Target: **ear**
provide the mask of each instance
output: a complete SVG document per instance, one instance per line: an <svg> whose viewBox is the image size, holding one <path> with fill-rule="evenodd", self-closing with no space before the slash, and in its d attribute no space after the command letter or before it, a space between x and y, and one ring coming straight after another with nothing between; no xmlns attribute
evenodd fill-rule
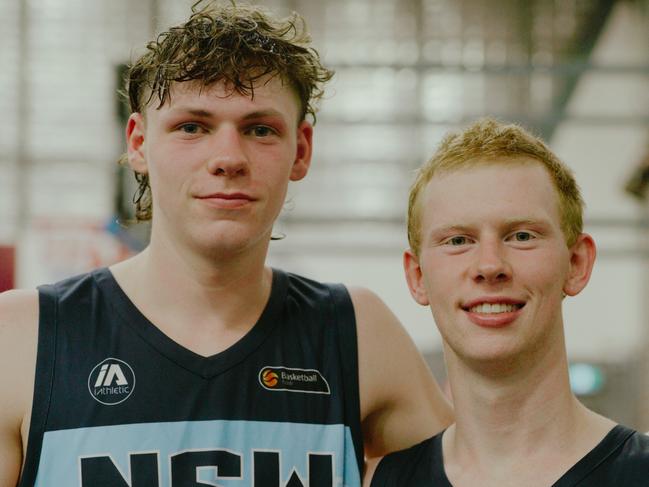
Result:
<svg viewBox="0 0 649 487"><path fill-rule="evenodd" d="M423 276L421 267L419 263L419 259L410 248L404 252L403 259L403 263L406 279L411 295L417 303L424 306L429 305L429 299L424 284Z"/></svg>
<svg viewBox="0 0 649 487"><path fill-rule="evenodd" d="M589 234L582 233L578 238L574 245L570 248L570 267L568 275L563 287L563 292L569 296L573 296L581 292L588 282L590 278L596 256L596 248L594 240Z"/></svg>
<svg viewBox="0 0 649 487"><path fill-rule="evenodd" d="M313 126L308 121L304 120L300 124L297 129L297 149L296 158L291 169L290 178L291 181L298 181L304 178L306 175L310 166L312 151Z"/></svg>
<svg viewBox="0 0 649 487"><path fill-rule="evenodd" d="M135 171L145 175L148 171L145 154L145 122L142 113L131 113L127 122L125 131L127 144L127 154L130 167Z"/></svg>

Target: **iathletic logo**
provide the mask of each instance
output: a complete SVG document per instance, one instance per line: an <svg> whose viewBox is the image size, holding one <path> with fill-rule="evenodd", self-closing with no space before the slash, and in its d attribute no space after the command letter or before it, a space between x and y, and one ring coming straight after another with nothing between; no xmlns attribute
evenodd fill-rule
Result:
<svg viewBox="0 0 649 487"><path fill-rule="evenodd" d="M289 368L278 366L266 366L261 369L259 375L259 383L266 389L272 391L283 391L322 394L330 394L330 389L326 380L318 370L312 369L307 369Z"/></svg>
<svg viewBox="0 0 649 487"><path fill-rule="evenodd" d="M107 405L115 405L125 401L133 392L135 385L135 376L131 367L125 362L119 359L113 358L107 358L95 366L88 377L88 388L90 393L93 398L102 404Z"/></svg>

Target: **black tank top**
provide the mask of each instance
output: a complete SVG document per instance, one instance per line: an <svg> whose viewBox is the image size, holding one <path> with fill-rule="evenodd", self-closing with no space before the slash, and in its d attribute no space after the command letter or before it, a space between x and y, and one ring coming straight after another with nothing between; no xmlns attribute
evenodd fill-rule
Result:
<svg viewBox="0 0 649 487"><path fill-rule="evenodd" d="M343 285L325 285L274 269L271 296L258 322L240 341L217 355L204 358L176 344L143 316L117 284L109 270L103 269L40 288L40 319L34 399L25 467L20 487L188 487L211 486L301 487L359 486L363 458L360 425L356 331L353 305Z"/></svg>
<svg viewBox="0 0 649 487"><path fill-rule="evenodd" d="M616 425L597 445L550 487L649 487L649 436L637 432L621 425ZM453 487L445 473L442 446L443 432L408 449L389 454L382 459L376 470L371 483L371 487Z"/></svg>

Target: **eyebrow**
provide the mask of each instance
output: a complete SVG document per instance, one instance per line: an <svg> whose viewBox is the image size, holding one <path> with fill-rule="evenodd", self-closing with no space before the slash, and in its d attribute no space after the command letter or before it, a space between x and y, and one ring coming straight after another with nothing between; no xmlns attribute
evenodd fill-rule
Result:
<svg viewBox="0 0 649 487"><path fill-rule="evenodd" d="M213 113L209 111L203 109L185 108L181 107L177 110L180 112L186 112L192 115L205 118L213 117Z"/></svg>
<svg viewBox="0 0 649 487"><path fill-rule="evenodd" d="M196 108L180 106L172 110L172 112L183 113L187 113L191 115L203 118L211 118L217 115L216 113L211 111L200 108ZM279 117L283 119L281 112L272 108L267 109L257 110L246 114L243 118L243 120L247 120L268 117Z"/></svg>
<svg viewBox="0 0 649 487"><path fill-rule="evenodd" d="M434 236L450 233L466 233L471 231L473 227L465 225L446 225L434 228L428 234Z"/></svg>
<svg viewBox="0 0 649 487"><path fill-rule="evenodd" d="M270 108L268 109L255 111L248 114L244 116L244 120L260 118L269 117L279 117L283 119L283 115L278 111L274 109Z"/></svg>
<svg viewBox="0 0 649 487"><path fill-rule="evenodd" d="M431 229L429 233L430 235L435 236L440 234L455 233L467 233L473 231L476 227L473 225L461 225L451 224L449 225L445 225ZM537 226L548 227L548 222L543 219L517 218L505 219L502 225L505 228L511 228L523 225Z"/></svg>
<svg viewBox="0 0 649 487"><path fill-rule="evenodd" d="M509 219L505 220L504 225L506 227L514 227L522 225L541 226L546 226L550 223L544 219L538 219L520 218L518 219L514 219Z"/></svg>

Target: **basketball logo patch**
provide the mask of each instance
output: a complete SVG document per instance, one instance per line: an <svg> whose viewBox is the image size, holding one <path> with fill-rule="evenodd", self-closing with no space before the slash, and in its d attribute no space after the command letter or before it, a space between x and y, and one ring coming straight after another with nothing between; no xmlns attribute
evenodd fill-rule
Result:
<svg viewBox="0 0 649 487"><path fill-rule="evenodd" d="M276 387L279 381L279 375L271 369L263 370L261 375L262 381L264 386L271 388Z"/></svg>
<svg viewBox="0 0 649 487"><path fill-rule="evenodd" d="M329 384L319 370L311 369L290 368L279 366L266 366L261 369L259 373L259 382L263 388L272 391L282 391L308 393L323 394L330 394Z"/></svg>

